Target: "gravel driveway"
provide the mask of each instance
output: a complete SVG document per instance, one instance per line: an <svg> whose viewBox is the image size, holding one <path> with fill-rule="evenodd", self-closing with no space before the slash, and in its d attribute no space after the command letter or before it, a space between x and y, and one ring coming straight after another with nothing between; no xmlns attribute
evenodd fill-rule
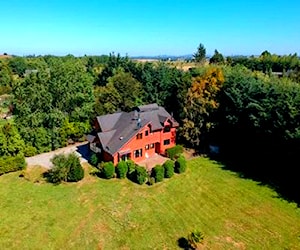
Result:
<svg viewBox="0 0 300 250"><path fill-rule="evenodd" d="M55 150L47 153L43 153L35 156L29 157L26 158L26 162L28 167L37 165L42 166L48 169L52 167L51 159L56 155L59 154L66 154L75 153L79 158L81 163L86 162L87 162L89 150L88 149L88 143L86 142L82 142L84 143L79 143Z"/></svg>

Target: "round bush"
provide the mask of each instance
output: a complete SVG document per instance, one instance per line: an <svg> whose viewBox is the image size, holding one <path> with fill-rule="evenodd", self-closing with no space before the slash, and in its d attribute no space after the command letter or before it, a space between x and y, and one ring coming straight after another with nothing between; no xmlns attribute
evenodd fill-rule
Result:
<svg viewBox="0 0 300 250"><path fill-rule="evenodd" d="M102 170L102 174L104 178L109 179L113 178L115 173L115 168L112 162L105 162L103 165Z"/></svg>
<svg viewBox="0 0 300 250"><path fill-rule="evenodd" d="M176 160L175 165L175 172L177 173L181 173L185 172L186 168L186 160L184 156L182 155Z"/></svg>
<svg viewBox="0 0 300 250"><path fill-rule="evenodd" d="M128 160L126 161L127 169L127 178L133 181L135 181L136 177L135 176L136 165L134 161L130 160Z"/></svg>
<svg viewBox="0 0 300 250"><path fill-rule="evenodd" d="M163 181L164 175L164 169L161 165L157 165L153 168L152 172L153 170L152 174L153 172L153 177L155 178L155 182L159 182Z"/></svg>
<svg viewBox="0 0 300 250"><path fill-rule="evenodd" d="M174 174L174 162L172 160L168 160L163 164L164 170L164 177L167 178L171 178Z"/></svg>
<svg viewBox="0 0 300 250"><path fill-rule="evenodd" d="M76 182L82 179L83 179L84 175L84 170L81 165L80 162L79 158L75 155L74 154L70 154L67 159L67 163L66 163L69 167L69 171L67 175L67 181L72 182Z"/></svg>
<svg viewBox="0 0 300 250"><path fill-rule="evenodd" d="M116 169L117 177L120 178L125 178L127 174L128 168L128 167L125 161L120 161L117 166Z"/></svg>
<svg viewBox="0 0 300 250"><path fill-rule="evenodd" d="M147 172L145 168L140 166L136 166L135 173L134 171L135 175L135 179L136 183L140 184L140 185L144 183L145 183L146 180L148 175L147 176Z"/></svg>

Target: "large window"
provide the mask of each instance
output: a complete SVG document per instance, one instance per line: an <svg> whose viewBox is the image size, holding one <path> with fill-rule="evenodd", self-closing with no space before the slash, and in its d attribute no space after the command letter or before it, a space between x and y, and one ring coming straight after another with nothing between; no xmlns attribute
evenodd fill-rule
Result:
<svg viewBox="0 0 300 250"><path fill-rule="evenodd" d="M146 150L149 150L149 144L146 144L145 147Z"/></svg>
<svg viewBox="0 0 300 250"><path fill-rule="evenodd" d="M151 145L150 143L150 148L154 148L154 143L152 143Z"/></svg>
<svg viewBox="0 0 300 250"><path fill-rule="evenodd" d="M142 139L142 133L138 133L136 137L136 139Z"/></svg>
<svg viewBox="0 0 300 250"><path fill-rule="evenodd" d="M142 156L142 149L137 149L139 150L135 150L134 153L135 158L143 157Z"/></svg>
<svg viewBox="0 0 300 250"><path fill-rule="evenodd" d="M166 139L168 140L164 140L164 145L169 145L170 143L170 139Z"/></svg>

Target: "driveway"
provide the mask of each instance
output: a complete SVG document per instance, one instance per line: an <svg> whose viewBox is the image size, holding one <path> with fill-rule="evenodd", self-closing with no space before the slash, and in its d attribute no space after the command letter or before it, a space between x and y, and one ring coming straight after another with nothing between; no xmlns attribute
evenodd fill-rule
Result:
<svg viewBox="0 0 300 250"><path fill-rule="evenodd" d="M55 155L60 154L66 154L75 153L79 158L81 163L87 162L89 154L88 143L89 142L85 142L81 143L77 143L73 145L72 145L49 152L30 157L26 157L26 162L28 167L37 165L42 166L49 169L53 166L51 160Z"/></svg>

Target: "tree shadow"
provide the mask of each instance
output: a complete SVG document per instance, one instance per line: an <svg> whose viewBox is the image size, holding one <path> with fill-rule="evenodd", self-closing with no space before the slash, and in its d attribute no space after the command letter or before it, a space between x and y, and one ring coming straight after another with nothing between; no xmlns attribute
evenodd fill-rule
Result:
<svg viewBox="0 0 300 250"><path fill-rule="evenodd" d="M284 150L278 151L269 152L271 151L256 152L256 154L239 151L231 154L227 152L226 154L220 155L209 155L210 158L219 162L223 165L223 169L229 170L235 172L239 177L253 180L259 183L259 185L267 186L274 190L278 194L277 197L288 201L296 203L299 208L300 204L300 192L299 194L300 186L299 177L296 165L298 164L297 158L299 158L297 154L284 152Z"/></svg>
<svg viewBox="0 0 300 250"><path fill-rule="evenodd" d="M189 250L191 249L189 245L188 240L184 237L182 237L178 239L177 242L178 247L180 247L180 248L185 250Z"/></svg>

